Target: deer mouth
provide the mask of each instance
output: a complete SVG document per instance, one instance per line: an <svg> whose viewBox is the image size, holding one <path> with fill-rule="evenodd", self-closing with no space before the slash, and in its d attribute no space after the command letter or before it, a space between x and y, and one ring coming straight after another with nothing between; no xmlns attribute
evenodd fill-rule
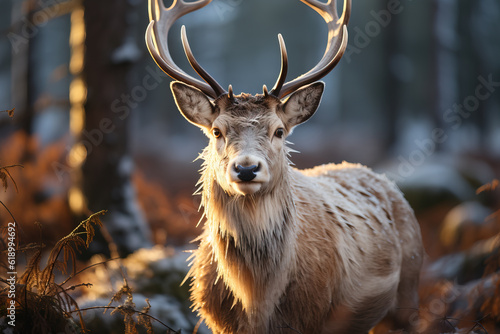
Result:
<svg viewBox="0 0 500 334"><path fill-rule="evenodd" d="M253 181L238 181L234 182L231 182L231 185L234 190L239 194L244 195L244 196L253 194L257 192L261 189L262 185L262 183L261 182Z"/></svg>

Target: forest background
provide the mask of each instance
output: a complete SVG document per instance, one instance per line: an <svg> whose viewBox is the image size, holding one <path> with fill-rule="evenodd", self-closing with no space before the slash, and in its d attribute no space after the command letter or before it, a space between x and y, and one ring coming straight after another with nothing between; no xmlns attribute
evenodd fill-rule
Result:
<svg viewBox="0 0 500 334"><path fill-rule="evenodd" d="M92 213L107 209L93 242L70 267L80 268L119 255L133 290L152 300L160 310L156 315L178 329L192 330L198 320L188 312L187 291L176 288L188 266L181 251L195 246L188 243L200 233L199 197L193 195L201 161L192 162L208 141L200 131L186 122L178 112L168 87L171 80L159 69L148 54L143 37L148 21L146 0L0 0L0 109L12 112L0 112L0 164L5 190L0 192L0 200L8 210L0 209L0 222L4 227L15 218L21 245L42 241L49 249ZM293 154L292 160L299 169L323 163L349 161L365 164L395 180L413 206L422 227L427 256L423 278L421 311L429 316L425 330L450 327L498 330L499 306L491 301L499 296L498 267L488 267L499 248L499 192L496 186L500 173L500 2L493 0L470 1L434 0L354 1L346 54L335 70L325 78L326 90L318 113L289 137L300 154ZM312 68L324 53L327 29L317 14L299 1L281 0L214 0L210 5L179 20L171 32L171 52L178 65L196 77L185 58L180 41L180 25L185 24L196 59L224 86L231 84L236 92L261 93L263 84L271 87L279 73L278 32L285 38L289 56L289 78L294 78ZM81 305L106 305L121 281L106 269L77 279L94 281L94 292L79 291L73 296ZM133 277L138 265L151 268L151 275L168 281L169 287L146 288ZM88 311L89 324L101 317ZM475 302L462 306L459 295ZM481 291L475 298L469 296L472 291ZM28 255L18 265L28 264ZM451 291L455 298L443 298ZM106 277L107 285L99 281Z"/></svg>

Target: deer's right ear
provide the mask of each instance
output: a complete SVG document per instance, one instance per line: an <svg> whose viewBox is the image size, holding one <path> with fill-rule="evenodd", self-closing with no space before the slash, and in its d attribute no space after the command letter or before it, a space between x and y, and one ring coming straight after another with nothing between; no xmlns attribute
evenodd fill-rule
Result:
<svg viewBox="0 0 500 334"><path fill-rule="evenodd" d="M198 89L194 87L181 82L176 81L171 83L171 88L177 107L184 117L191 123L202 128L209 129L212 127L213 122L218 115L215 111L215 107L204 93Z"/></svg>

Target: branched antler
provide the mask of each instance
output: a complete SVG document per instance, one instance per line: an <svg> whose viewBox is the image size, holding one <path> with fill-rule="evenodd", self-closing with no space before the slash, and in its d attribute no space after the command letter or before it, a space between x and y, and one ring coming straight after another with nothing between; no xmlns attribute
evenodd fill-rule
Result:
<svg viewBox="0 0 500 334"><path fill-rule="evenodd" d="M174 0L172 6L166 9L162 0L149 0L149 11L150 23L146 31L146 43L153 58L159 67L166 73L174 79L191 85L199 89L209 97L215 98L228 93L196 60L192 52L188 41L185 26L181 30L181 36L183 47L190 64L205 82L199 80L189 75L177 66L171 57L168 46L168 36L170 29L177 19L208 4L213 0L201 0L187 3L183 0ZM301 87L309 84L320 79L330 72L339 62L347 47L347 25L349 21L351 9L351 0L344 0L344 8L342 14L339 18L336 7L336 0L329 0L326 4L316 0L300 0L320 14L328 25L328 43L324 55L318 64L305 74L285 83L288 66L288 58L284 41L280 33L278 36L281 54L281 67L280 74L274 86L270 92L263 92L267 95L272 95L280 99L288 95Z"/></svg>
<svg viewBox="0 0 500 334"><path fill-rule="evenodd" d="M171 56L168 47L168 36L170 29L176 20L185 15L209 4L212 0L201 0L187 3L183 0L174 0L172 6L167 9L164 5L162 0L149 0L149 11L150 23L147 28L146 33L146 43L150 53L157 64L164 72L174 79L187 83L199 89L207 95L213 98L217 98L226 92L215 79L206 72L196 60L191 51L184 26L182 27L181 36L184 49L190 63L197 73L203 78L204 82L194 78L186 73L176 65Z"/></svg>
<svg viewBox="0 0 500 334"><path fill-rule="evenodd" d="M329 73L338 63L346 50L348 37L347 26L350 18L351 8L351 0L344 0L344 7L342 15L339 17L336 8L337 3L336 0L330 0L326 3L322 3L316 0L300 0L320 14L328 25L328 43L324 55L318 64L305 74L298 77L291 81L284 83L287 72L287 54L283 39L280 35L278 36L280 44L282 64L279 78L270 93L271 94L281 99L301 87L307 85L320 79Z"/></svg>

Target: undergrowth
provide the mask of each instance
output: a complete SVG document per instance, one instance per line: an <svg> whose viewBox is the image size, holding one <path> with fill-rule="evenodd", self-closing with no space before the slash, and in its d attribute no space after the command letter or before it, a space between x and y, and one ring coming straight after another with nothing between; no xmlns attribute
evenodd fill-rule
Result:
<svg viewBox="0 0 500 334"><path fill-rule="evenodd" d="M480 310L494 319L500 325L500 234L497 234L495 241L495 247L488 258L485 262L485 270L483 275L483 279L496 274L496 278L494 283L493 294L489 295L481 306ZM487 191L493 191L499 188L500 182L498 179L494 179L493 181L484 185L477 190L477 194ZM487 220L495 220L497 224L500 224L500 209L498 209L487 218Z"/></svg>
<svg viewBox="0 0 500 334"><path fill-rule="evenodd" d="M94 265L77 270L77 254L83 249L88 248L95 235L95 228L104 228L100 217L105 214L106 209L92 214L78 225L73 231L58 241L49 251L42 242L33 243L21 246L19 239L19 233L22 229L6 205L0 200L2 207L11 217L12 223L0 229L1 235L0 243L4 249L1 253L0 266L7 273L9 277L0 277L0 285L4 285L0 290L0 328L2 332L26 334L73 333L87 333L83 314L86 310L95 309L112 310L111 315L118 313L124 315L125 333L139 333L138 327L144 328L148 334L153 333L152 320L157 321L165 327L168 333L178 333L159 320L148 314L151 307L146 299L148 306L139 311L135 309L132 292L123 273L124 284L115 294L108 305L81 309L69 292L81 287L91 287L92 283L69 284L70 280ZM17 185L9 172L10 168L23 167L19 165L12 165L0 167L0 180L3 187L6 192L10 180L18 192ZM22 253L27 259L23 269L17 264L13 265L7 253L15 248L15 258L19 260ZM11 304L12 292L15 292L14 302L15 312L10 314L7 306ZM120 301L126 296L124 303L117 306L111 306L112 302ZM41 232L42 227L40 223L35 223ZM9 324L10 319L16 320ZM14 313L14 317L7 316Z"/></svg>
<svg viewBox="0 0 500 334"><path fill-rule="evenodd" d="M106 211L99 211L83 221L69 234L58 241L48 253L48 257L43 267L42 260L45 254L43 243L30 244L16 247L17 258L22 253L26 254L28 258L25 268L22 273L18 273L15 282L15 325L14 330L19 333L35 333L40 334L61 332L66 333L76 332L81 329L85 333L86 327L78 305L68 292L78 287L74 286L68 286L68 281L79 273L76 269L76 253L91 243L95 232L95 227L103 226L100 217ZM0 317L7 316L8 294L11 283L2 277L0 282L6 286L0 290ZM67 277L60 283L56 282L57 271ZM77 311L79 323L74 323L70 313ZM2 261L1 265L7 272L11 272L6 262ZM7 251L2 251L2 260L7 259ZM2 228L3 240L6 239L6 229ZM72 272L68 274L68 266L72 262ZM92 286L86 283L79 286ZM19 229L18 223L14 220L15 225Z"/></svg>

